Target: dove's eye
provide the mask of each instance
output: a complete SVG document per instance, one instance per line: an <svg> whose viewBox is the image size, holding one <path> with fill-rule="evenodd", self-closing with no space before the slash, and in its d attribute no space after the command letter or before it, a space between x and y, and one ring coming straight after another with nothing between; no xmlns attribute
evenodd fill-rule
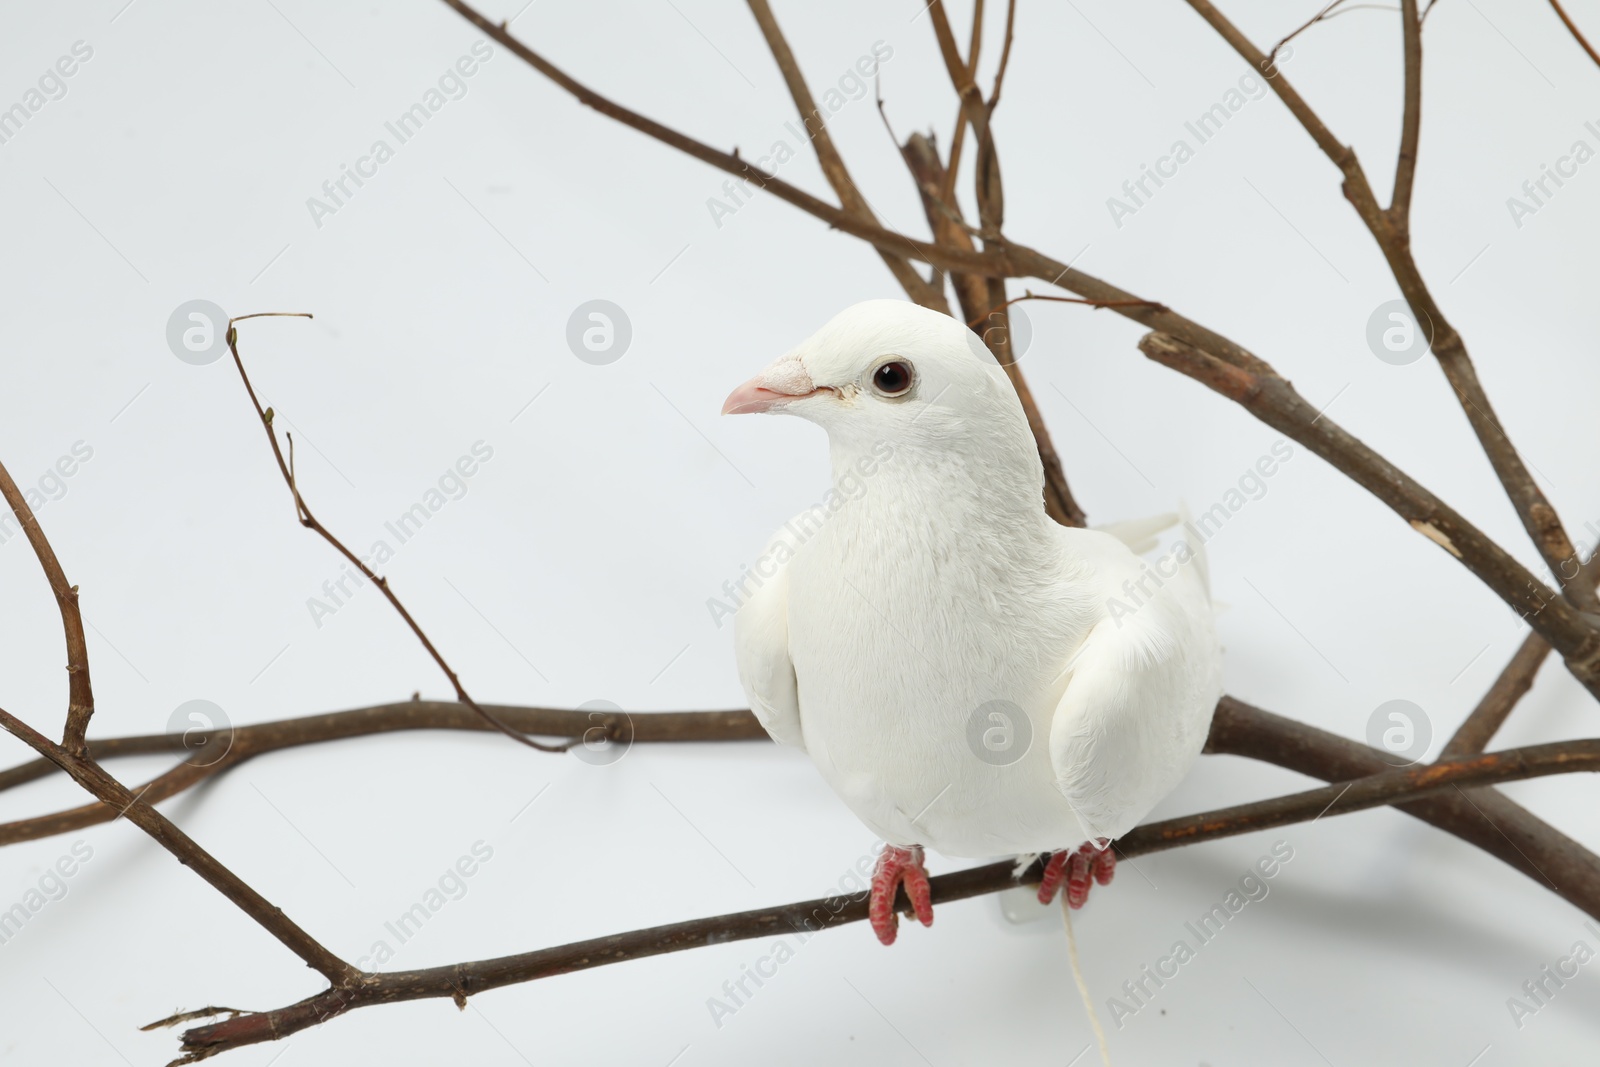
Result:
<svg viewBox="0 0 1600 1067"><path fill-rule="evenodd" d="M872 373L871 380L873 388L879 395L889 398L901 397L908 393L915 381L915 375L911 364L903 360L890 360L879 365Z"/></svg>

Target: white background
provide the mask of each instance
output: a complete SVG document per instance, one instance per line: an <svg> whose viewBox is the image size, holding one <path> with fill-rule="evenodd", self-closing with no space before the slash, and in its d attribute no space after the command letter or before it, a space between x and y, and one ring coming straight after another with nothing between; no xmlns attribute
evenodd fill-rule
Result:
<svg viewBox="0 0 1600 1067"><path fill-rule="evenodd" d="M768 197L715 224L706 206L725 176L596 115L502 50L335 215L315 226L305 204L481 37L442 4L104 2L6 8L0 19L0 106L10 106L79 39L94 57L1 149L0 458L28 485L80 440L94 452L39 515L83 599L103 736L160 731L181 701L208 698L241 723L449 692L395 615L369 587L317 627L306 603L340 568L330 549L299 527L231 365L180 363L165 344L166 318L185 300L318 316L244 324L241 345L261 391L300 438L300 481L321 518L363 550L479 439L494 457L385 569L480 700L567 707L602 697L633 711L742 707L728 643L705 604L779 525L827 487L823 438L799 420L719 419L725 393L850 302L901 294L869 248ZM609 768L533 753L500 737L421 734L363 739L264 757L163 809L333 950L356 959L479 840L494 857L393 961L404 968L474 958L828 893L873 843L801 756L769 745L637 747ZM1363 339L1371 311L1399 294L1327 162L1273 97L1252 101L1136 216L1115 227L1105 202L1247 70L1182 3L1025 2L998 127L1011 235L1234 336L1528 563L1538 564L1434 363L1380 363ZM1600 1009L1595 963L1518 1031L1506 998L1580 939L1600 948L1578 911L1504 865L1401 815L1385 809L1152 856L1097 893L1077 924L1089 982L1102 1004L1281 837L1295 860L1111 1041L1117 1064L1571 1064L1592 1062ZM951 905L884 951L863 924L815 937L720 1028L706 1002L774 945L759 940L614 966L448 1002L368 1009L226 1063L935 1064L1095 1062L1056 920L1009 928L985 899ZM1519 447L1584 545L1600 525L1592 236L1600 225L1600 161L1517 228L1505 200L1600 122L1600 76L1542 3L1448 0L1427 21L1426 117L1414 212L1417 256ZM1427 710L1437 750L1526 632L1458 563L1300 448L1210 545L1231 694L1356 738L1380 702L1408 698ZM0 853L0 908L16 903L78 839L94 857L0 954L0 1057L14 1063L163 1064L176 1043L136 1027L182 1007L284 1005L319 988L315 975L125 821ZM1277 438L1237 407L1138 354L1138 327L1107 312L1035 303L1025 368L1091 522L1210 507ZM762 155L795 114L747 9L700 0L597 5L542 0L519 15L514 31L592 87L717 145ZM901 4L779 4L778 13L818 97L880 39L893 48L882 87L897 132L948 127L956 110L925 14ZM1387 194L1399 122L1399 29L1394 14L1364 9L1307 33L1284 68ZM66 705L60 627L37 564L19 536L0 546L0 705L56 734ZM920 207L869 98L848 103L830 123L855 176L889 225L923 234ZM1595 735L1595 710L1558 664L1549 664L1497 744ZM1289 771L1208 757L1156 814L1173 815L1306 787ZM597 297L625 307L635 340L613 366L580 363L564 342L570 312ZM1600 847L1593 783L1575 775L1506 790L1591 847ZM1315 12L1312 2L1226 4L1252 39L1268 45ZM7 820L81 803L82 793L56 780L0 796ZM782 176L823 194L815 162L803 155ZM168 760L116 762L123 781L143 782ZM998 54L1001 5L992 5L984 83ZM1573 0L1574 16L1600 37L1600 4Z"/></svg>

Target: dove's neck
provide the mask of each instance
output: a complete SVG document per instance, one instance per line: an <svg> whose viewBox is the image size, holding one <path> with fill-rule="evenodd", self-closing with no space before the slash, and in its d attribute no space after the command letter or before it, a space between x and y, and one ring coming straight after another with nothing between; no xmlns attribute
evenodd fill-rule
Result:
<svg viewBox="0 0 1600 1067"><path fill-rule="evenodd" d="M1043 505L1043 469L1030 434L1024 442L994 437L956 444L948 440L913 439L829 442L835 486L852 490L849 510L859 522L876 527L934 523L949 535L992 537L1025 554L1056 555L1061 545Z"/></svg>

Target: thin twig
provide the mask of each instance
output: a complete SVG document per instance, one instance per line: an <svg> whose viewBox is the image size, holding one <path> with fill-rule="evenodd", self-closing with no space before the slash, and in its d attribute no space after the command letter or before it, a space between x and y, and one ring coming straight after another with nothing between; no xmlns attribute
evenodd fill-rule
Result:
<svg viewBox="0 0 1600 1067"><path fill-rule="evenodd" d="M843 210L862 220L876 224L876 216L852 178L828 131L823 113L816 105L805 79L767 0L747 0L801 117L824 174L840 199ZM918 273L904 255L879 248L880 256L913 302L948 314L949 310L942 289L936 289Z"/></svg>
<svg viewBox="0 0 1600 1067"><path fill-rule="evenodd" d="M1138 300L1114 301L1100 301L1083 298L1036 294L1026 289L1023 295L1008 299L1000 308L1004 308L1025 301L1034 300L1087 306L1097 310L1137 306L1157 308L1166 310L1165 306L1157 302ZM987 315L981 315L967 323L969 327L975 328L984 321ZM991 313L1000 309L991 309Z"/></svg>
<svg viewBox="0 0 1600 1067"><path fill-rule="evenodd" d="M943 61L966 118L978 142L978 156L975 164L979 203L980 227L986 232L999 233L1003 219L1003 201L998 201L998 164L991 158L986 158L984 144L989 139L989 110L976 83L973 70L960 55L942 0L931 0L928 11Z"/></svg>
<svg viewBox="0 0 1600 1067"><path fill-rule="evenodd" d="M4 465L0 463L0 493L15 515L39 562L56 600L65 637L69 688L67 713L63 735L63 745L72 755L83 756L86 744L85 734L94 710L94 703L84 628L78 601L78 589L69 582L48 540L26 500Z"/></svg>
<svg viewBox="0 0 1600 1067"><path fill-rule="evenodd" d="M1559 0L1549 0L1550 4L1570 33L1584 51L1596 64L1600 66L1600 56L1590 44L1584 35L1565 10Z"/></svg>
<svg viewBox="0 0 1600 1067"><path fill-rule="evenodd" d="M1013 43L1016 8L1016 0L1008 0L1003 46L1000 60L994 83L989 97L988 106L991 112L996 108L999 102L1004 81L1008 68Z"/></svg>
<svg viewBox="0 0 1600 1067"><path fill-rule="evenodd" d="M1275 60L1283 47L1316 24L1328 18L1331 12L1347 0L1332 0L1311 18L1278 41L1268 52L1269 59Z"/></svg>
<svg viewBox="0 0 1600 1067"><path fill-rule="evenodd" d="M985 0L976 0L970 31L966 62L969 77L975 79L979 63L983 36L983 24L985 12Z"/></svg>
<svg viewBox="0 0 1600 1067"><path fill-rule="evenodd" d="M1276 61L1279 52L1291 41L1319 23L1330 21L1334 18L1359 10L1375 10L1396 11L1401 10L1393 5L1367 4L1355 4L1348 7L1341 7L1347 0L1334 0L1305 23L1277 42L1267 54L1270 61Z"/></svg>
<svg viewBox="0 0 1600 1067"><path fill-rule="evenodd" d="M957 114L953 125L949 158L945 165L945 177L940 185L937 198L941 204L955 204L955 184L959 177L967 127L966 100L958 100ZM981 41L981 16L984 8L981 3L976 5L966 64L969 78L975 79L977 71ZM1010 43L1008 21L1008 34L999 77L1003 77L1005 64L1008 60ZM1015 0L1011 0L1007 19L1013 11ZM959 221L959 210L953 212ZM961 224L966 229L964 220Z"/></svg>
<svg viewBox="0 0 1600 1067"><path fill-rule="evenodd" d="M548 753L564 752L571 744L553 746L544 744L515 731L476 703L466 691L457 674L391 588L386 579L378 575L357 555L317 520L298 489L293 470L278 443L271 410L263 408L245 369L238 347L235 323L258 315L230 319L226 337L227 344L242 382L262 424L281 474L290 491L299 523L316 533L378 588L407 625L449 681L459 701L471 708L485 720L505 735L531 748ZM260 313L310 318L309 313Z"/></svg>
<svg viewBox="0 0 1600 1067"><path fill-rule="evenodd" d="M1402 235L1409 235L1410 207L1417 163L1421 121L1422 93L1422 66L1421 25L1415 0L1402 0L1404 72L1402 131L1398 150L1391 203L1387 211L1391 225Z"/></svg>

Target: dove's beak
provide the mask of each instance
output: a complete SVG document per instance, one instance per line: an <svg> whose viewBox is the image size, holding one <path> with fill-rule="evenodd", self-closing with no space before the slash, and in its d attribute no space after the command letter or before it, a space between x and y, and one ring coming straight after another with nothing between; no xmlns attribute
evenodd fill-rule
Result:
<svg viewBox="0 0 1600 1067"><path fill-rule="evenodd" d="M793 401L825 391L826 387L816 387L799 359L787 358L780 360L755 377L736 388L728 397L722 409L724 415L773 411Z"/></svg>

